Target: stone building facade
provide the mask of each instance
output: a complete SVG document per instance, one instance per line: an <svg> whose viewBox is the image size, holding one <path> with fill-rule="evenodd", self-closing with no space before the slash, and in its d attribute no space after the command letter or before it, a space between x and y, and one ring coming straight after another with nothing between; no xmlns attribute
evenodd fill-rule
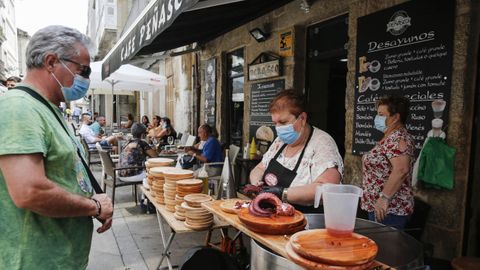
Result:
<svg viewBox="0 0 480 270"><path fill-rule="evenodd" d="M293 28L294 51L292 56L283 57L283 75L273 79L285 79L285 88L292 88L302 91L306 88L307 27L340 16L348 15L348 41L345 45L348 59L347 66L344 104L345 112L345 135L343 139L345 150L345 172L344 183L361 185L362 179L361 157L352 153L352 137L354 118L354 99L356 59L357 18L406 2L402 0L352 0L346 1L327 0L306 2L312 3L307 13L302 7L306 1L292 1L288 4L229 32L205 44L203 50L197 53L202 63L212 58L216 58L216 126L219 130L221 140L226 141L224 128L229 120L225 118L228 103L225 103L226 75L226 54L240 48L244 48L244 73L248 74L247 66L262 52L272 52L279 55L279 34ZM454 147L457 152L455 162L455 186L453 190L417 189L415 194L431 206L422 240L434 245L434 256L449 259L464 253L479 252L468 239L475 236L474 224L467 231L466 223L478 224L476 217L477 208L470 210L468 203L472 200L470 188L478 188L478 171L475 175L472 159L476 158L472 146L478 138L474 138L474 103L476 98L475 89L478 48L478 17L475 12L479 6L471 1L460 0L455 3L453 53L453 68L448 127L446 131L448 144ZM259 81L249 81L246 76L244 83L243 143L253 135L249 133L250 104L251 84ZM248 32L255 27L265 28L268 26L269 38L263 42L257 42ZM205 69L202 69L200 107L205 100L205 83L204 79ZM197 108L199 119L204 119L204 111ZM180 67L184 70L191 67L187 65Z"/></svg>

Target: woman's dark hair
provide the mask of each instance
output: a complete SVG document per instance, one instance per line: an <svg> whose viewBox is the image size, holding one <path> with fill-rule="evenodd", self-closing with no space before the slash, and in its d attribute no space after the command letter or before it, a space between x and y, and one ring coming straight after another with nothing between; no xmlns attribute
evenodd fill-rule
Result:
<svg viewBox="0 0 480 270"><path fill-rule="evenodd" d="M146 131L146 126L140 123L133 123L132 127L131 128L131 132L133 137L136 138L141 138L141 137Z"/></svg>
<svg viewBox="0 0 480 270"><path fill-rule="evenodd" d="M148 126L149 122L150 124L149 119L147 115L146 115L142 116L142 123L142 124L147 124ZM144 123L144 121L143 120L146 119L146 123Z"/></svg>
<svg viewBox="0 0 480 270"><path fill-rule="evenodd" d="M211 126L207 124L204 124L199 127L206 132L208 136L212 135L213 131L212 127Z"/></svg>
<svg viewBox="0 0 480 270"><path fill-rule="evenodd" d="M164 122L167 124L167 127L171 127L171 120L167 117L163 117L162 120Z"/></svg>
<svg viewBox="0 0 480 270"><path fill-rule="evenodd" d="M127 115L128 120L129 120L133 121L134 119L133 115L130 113Z"/></svg>
<svg viewBox="0 0 480 270"><path fill-rule="evenodd" d="M161 120L161 117L157 115L156 115L152 118L155 119L156 119L158 124L160 124Z"/></svg>
<svg viewBox="0 0 480 270"><path fill-rule="evenodd" d="M306 112L306 104L304 95L301 93L292 89L282 91L271 101L269 109L270 113L274 113L286 110L297 117L303 112Z"/></svg>
<svg viewBox="0 0 480 270"><path fill-rule="evenodd" d="M398 113L400 116L400 120L404 125L406 121L409 114L410 102L408 98L401 96L387 96L380 98L377 102L377 107L381 105L386 105L387 109L390 114L390 116L394 115Z"/></svg>
<svg viewBox="0 0 480 270"><path fill-rule="evenodd" d="M174 128L173 128L171 124L171 120L167 117L163 117L162 119L164 123L165 122L167 127L168 135L171 135L176 137L176 132Z"/></svg>

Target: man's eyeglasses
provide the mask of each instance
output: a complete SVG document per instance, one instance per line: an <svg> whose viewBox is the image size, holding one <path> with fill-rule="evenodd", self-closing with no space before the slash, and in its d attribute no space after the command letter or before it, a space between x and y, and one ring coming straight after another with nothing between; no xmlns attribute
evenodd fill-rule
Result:
<svg viewBox="0 0 480 270"><path fill-rule="evenodd" d="M81 64L77 62L70 59L65 58L61 58L61 60L73 63L79 65L81 68L80 74L79 75L85 78L89 78L90 74L91 74L91 70L90 66L84 65Z"/></svg>

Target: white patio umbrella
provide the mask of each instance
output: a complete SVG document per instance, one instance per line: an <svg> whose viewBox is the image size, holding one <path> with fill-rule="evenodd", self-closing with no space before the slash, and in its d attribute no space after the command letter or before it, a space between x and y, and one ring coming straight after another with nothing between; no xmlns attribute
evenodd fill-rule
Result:
<svg viewBox="0 0 480 270"><path fill-rule="evenodd" d="M108 93L105 91L110 91L113 96L116 90L118 94L119 94L129 91L152 92L162 86L165 86L167 81L165 76L128 64L123 65L104 80L101 79L102 65L103 61L98 61L90 64L92 71L90 78L90 90L93 95L97 91L103 93Z"/></svg>
<svg viewBox="0 0 480 270"><path fill-rule="evenodd" d="M123 65L103 81L101 78L102 61L98 61L90 64L92 71L90 78L90 90L108 89L111 90L113 95L115 90L149 92L153 91L161 86L165 86L167 81L165 76L157 74L147 70L128 64Z"/></svg>

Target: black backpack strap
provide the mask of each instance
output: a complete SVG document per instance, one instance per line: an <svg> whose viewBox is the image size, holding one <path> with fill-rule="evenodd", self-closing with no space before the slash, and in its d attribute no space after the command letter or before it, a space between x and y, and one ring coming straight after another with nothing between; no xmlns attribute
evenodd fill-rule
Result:
<svg viewBox="0 0 480 270"><path fill-rule="evenodd" d="M42 96L28 87L21 86L17 86L13 89L21 90L27 93L37 100L42 103L50 110L69 137L73 140L70 136L70 135L67 129L61 120L58 115L54 110ZM93 188L97 194L104 193L87 164L82 155L78 146L76 144L77 154L81 160L84 167L88 175L91 184Z"/></svg>

